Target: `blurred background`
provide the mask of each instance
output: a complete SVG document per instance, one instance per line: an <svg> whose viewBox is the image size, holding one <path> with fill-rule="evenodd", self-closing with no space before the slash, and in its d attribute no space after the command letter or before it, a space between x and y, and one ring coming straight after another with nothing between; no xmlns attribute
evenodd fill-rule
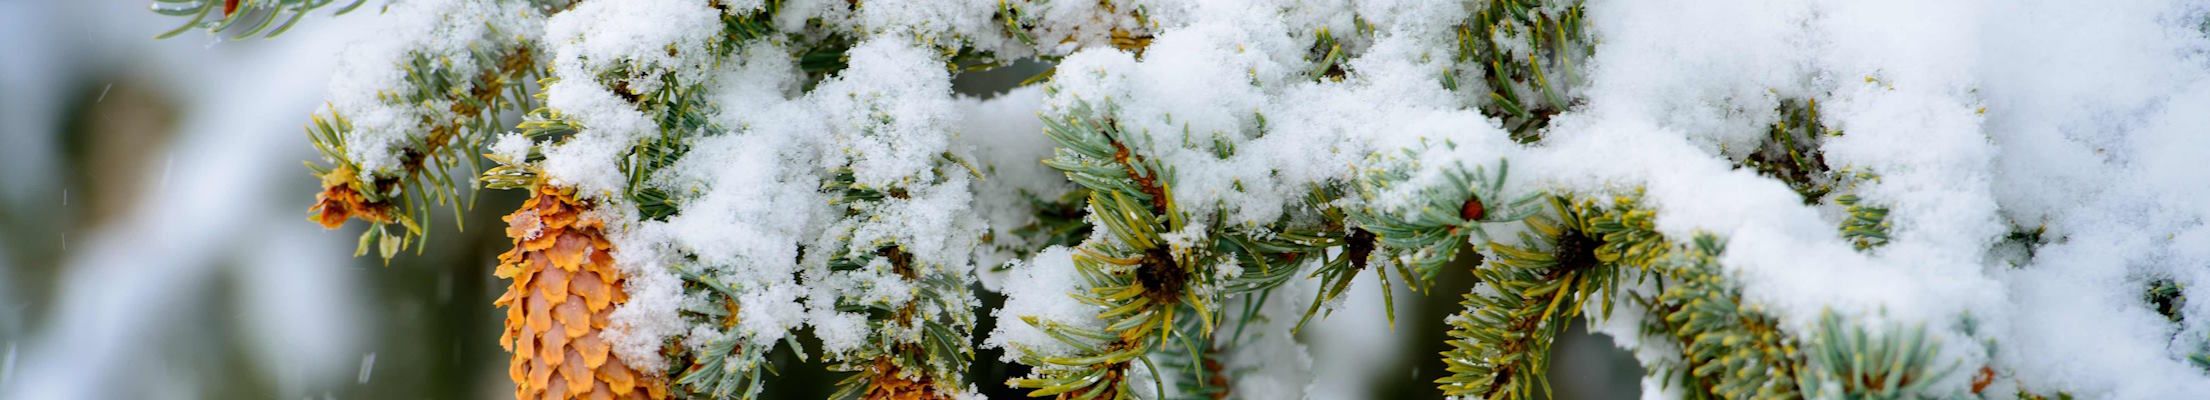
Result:
<svg viewBox="0 0 2210 400"><path fill-rule="evenodd" d="M461 225L441 213L428 225L431 247L389 261L352 256L360 224L328 232L304 219L318 182L300 163L315 157L301 127L319 106L336 56L349 42L376 34L359 28L384 0L334 19L319 11L276 39L227 40L195 31L162 41L152 37L183 22L147 12L148 0L0 0L0 399L487 399L511 397L504 352L496 343L504 314L490 305L505 284L490 275L496 254L507 246L496 217L521 201L515 192L481 191ZM1446 274L1432 293L1423 298L1398 287L1398 329L1388 329L1372 279L1361 279L1344 308L1303 334L1315 363L1311 398L1438 398L1432 381L1446 374L1437 356L1445 347L1443 319L1473 282L1470 274ZM1587 335L1578 325L1561 338L1550 375L1558 398L1636 398L1641 370L1605 337ZM822 399L838 376L786 354L767 392L771 398ZM1003 70L962 75L956 87L970 95L989 96L1033 74L1042 65L1024 64ZM1019 397L1001 384L1021 367L998 364L994 352L984 351L973 369L977 386L995 398Z"/></svg>

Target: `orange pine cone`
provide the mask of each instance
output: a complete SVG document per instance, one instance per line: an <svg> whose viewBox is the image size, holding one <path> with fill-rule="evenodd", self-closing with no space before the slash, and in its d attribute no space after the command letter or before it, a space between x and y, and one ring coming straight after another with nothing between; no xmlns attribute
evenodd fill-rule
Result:
<svg viewBox="0 0 2210 400"><path fill-rule="evenodd" d="M938 391L927 377L918 377L912 380L900 377L899 368L894 365L891 359L886 357L877 360L868 370L871 375L868 389L863 398L870 400L939 400L952 398L952 396Z"/></svg>
<svg viewBox="0 0 2210 400"><path fill-rule="evenodd" d="M611 246L602 233L603 222L581 215L589 206L551 186L540 186L536 194L505 219L509 224L507 232L516 247L501 255L495 275L512 281L508 291L493 304L506 307L508 318L501 344L511 352L510 375L517 387L517 399L667 399L667 386L662 377L632 369L613 354L601 335L615 306L627 301L622 277L610 255Z"/></svg>
<svg viewBox="0 0 2210 400"><path fill-rule="evenodd" d="M353 189L353 183L357 181L354 168L341 166L321 176L325 190L317 195L315 204L310 207L310 219L318 223L327 229L336 229L350 218L357 217L365 221L378 224L391 222L393 205L386 203L369 203L363 194Z"/></svg>

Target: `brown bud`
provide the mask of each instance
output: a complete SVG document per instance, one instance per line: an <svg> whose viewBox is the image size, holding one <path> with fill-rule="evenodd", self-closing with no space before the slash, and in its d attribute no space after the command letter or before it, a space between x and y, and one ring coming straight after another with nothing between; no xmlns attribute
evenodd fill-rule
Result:
<svg viewBox="0 0 2210 400"><path fill-rule="evenodd" d="M1478 196L1470 195L1462 206L1460 215L1462 219L1471 221L1481 219L1485 214L1485 209Z"/></svg>

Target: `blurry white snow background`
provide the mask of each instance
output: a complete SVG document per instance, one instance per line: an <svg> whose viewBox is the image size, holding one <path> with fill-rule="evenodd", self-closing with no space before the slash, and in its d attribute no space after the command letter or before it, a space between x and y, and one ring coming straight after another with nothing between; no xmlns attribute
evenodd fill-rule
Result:
<svg viewBox="0 0 2210 400"><path fill-rule="evenodd" d="M0 120L0 224L0 253L0 338L6 338L0 399L192 398L259 381L275 392L250 395L295 398L324 395L335 384L355 382L372 326L365 326L362 276L378 272L349 257L352 250L344 235L324 231L305 221L303 193L313 194L314 181L299 165L314 156L301 133L302 119L322 103L322 92L349 26L318 15L276 40L217 41L195 31L167 41L151 37L182 22L147 12L148 2L133 0L0 0ZM62 133L72 106L96 113L128 92L174 116L111 115L107 117L166 120L132 127L166 126L170 132L131 132L125 137L68 137ZM70 164L67 149L130 147L129 160L106 159ZM74 166L125 162L138 170L90 177ZM95 219L85 209L100 202L117 206ZM136 193L126 199L87 198L92 193ZM243 355L242 363L221 363L230 348ZM148 141L143 143L90 142L99 139Z"/></svg>

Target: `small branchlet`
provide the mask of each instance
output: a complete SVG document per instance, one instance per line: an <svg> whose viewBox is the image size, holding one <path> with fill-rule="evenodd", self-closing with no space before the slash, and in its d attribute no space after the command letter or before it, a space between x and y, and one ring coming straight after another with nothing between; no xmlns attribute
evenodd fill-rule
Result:
<svg viewBox="0 0 2210 400"><path fill-rule="evenodd" d="M1222 358L1227 348L1232 348L1241 337L1242 328L1218 337L1201 333L1202 326L1192 322L1186 321L1174 327L1176 340L1171 345L1159 347L1151 356L1156 360L1155 365L1161 367L1160 373L1174 375L1174 390L1156 398L1195 400L1222 400L1231 397L1235 377L1243 372L1228 367ZM1259 317L1254 308L1249 309L1252 313L1242 316L1248 318ZM1263 302L1264 295L1248 298L1258 302Z"/></svg>
<svg viewBox="0 0 2210 400"><path fill-rule="evenodd" d="M1768 137L1759 149L1740 162L1742 167L1753 169L1763 175L1783 182L1802 197L1805 204L1816 205L1834 188L1834 177L1823 162L1822 143L1829 137L1840 133L1828 130L1820 119L1816 100L1788 100L1782 102L1778 111L1779 117L1769 129Z"/></svg>
<svg viewBox="0 0 2210 400"><path fill-rule="evenodd" d="M410 243L422 250L423 223L437 207L450 206L457 225L464 204L474 202L460 198L460 184L451 179L453 169L466 167L471 175L479 173L479 162L470 154L482 145L483 133L504 130L499 114L502 110L521 109L531 103L527 91L519 82L536 73L537 57L528 44L517 42L485 43L470 52L479 70L453 70L453 63L416 53L402 68L409 85L379 94L381 103L423 114L421 120L406 127L383 127L409 131L404 141L393 145L396 165L384 165L372 170L365 168L350 137L357 135L355 124L334 108L314 116L306 128L311 142L331 166L308 165L322 181L324 189L310 209L310 219L331 230L356 217L373 226L361 236L358 256L374 246L386 261ZM406 229L400 230L389 227L394 221Z"/></svg>
<svg viewBox="0 0 2210 400"><path fill-rule="evenodd" d="M684 279L686 293L701 293L709 307L685 307L685 318L716 322L715 338L696 349L672 344L668 347L672 370L667 373L672 379L676 389L695 396L719 399L749 399L758 398L772 369L765 358L775 349L771 346L760 346L750 343L750 338L742 334L737 319L742 306L737 300L741 295L735 288L715 277L703 274L694 268L680 265L668 267ZM786 342L791 349L799 349L795 336L786 336Z"/></svg>
<svg viewBox="0 0 2210 400"><path fill-rule="evenodd" d="M1781 330L1778 321L1758 307L1742 302L1738 287L1724 276L1716 258L1725 248L1714 235L1698 235L1692 243L1678 248L1655 268L1672 283L1655 299L1640 299L1646 306L1663 317L1648 319L1646 329L1682 343L1682 365L1670 367L1697 397L1712 396L1730 399L1780 399L1802 396L1797 384L1805 364L1802 339Z"/></svg>
<svg viewBox="0 0 2210 400"><path fill-rule="evenodd" d="M1867 250L1876 248L1887 243L1892 224L1887 218L1888 208L1867 203L1859 196L1852 194L1836 197L1836 202L1844 206L1848 214L1840 226L1842 236L1858 250Z"/></svg>
<svg viewBox="0 0 2210 400"><path fill-rule="evenodd" d="M1499 159L1494 175L1484 166L1446 170L1446 179L1437 187L1418 188L1415 200L1401 209L1389 209L1372 205L1401 185L1411 184L1413 165L1399 162L1397 167L1369 172L1357 181L1358 192L1369 206L1347 213L1347 219L1355 225L1352 244L1359 245L1356 233L1370 234L1370 255L1348 252L1350 263L1327 263L1312 275L1321 280L1322 289L1315 307L1341 295L1360 271L1371 269L1385 282L1393 271L1412 288L1422 291L1471 240L1492 241L1482 224L1514 221L1527 218L1540 209L1533 205L1541 197L1530 195L1510 200L1502 189L1509 170L1509 163ZM1394 295L1384 290L1384 302L1393 324ZM1369 269L1369 263L1380 264Z"/></svg>
<svg viewBox="0 0 2210 400"><path fill-rule="evenodd" d="M243 39L259 34L264 38L272 38L287 31L309 12L338 3L334 0L156 0L150 9L157 14L173 17L190 17L184 24L156 36L157 40L170 38L189 30L198 29L214 34L233 29L239 29L230 39ZM364 4L367 0L354 0L341 6L331 16L344 15Z"/></svg>
<svg viewBox="0 0 2210 400"><path fill-rule="evenodd" d="M1809 372L1799 376L1799 384L1810 398L1867 399L1914 399L1947 397L1932 392L1933 385L1955 370L1955 365L1935 366L1940 345L1928 339L1923 326L1906 329L1897 327L1879 335L1870 334L1861 326L1847 322L1829 309L1822 313L1812 345L1807 347L1810 365Z"/></svg>
<svg viewBox="0 0 2210 400"><path fill-rule="evenodd" d="M2144 302L2152 306L2152 309L2172 322L2180 322L2183 317L2181 307L2186 304L2186 296L2181 285L2175 281L2168 279L2157 279L2150 282L2143 295Z"/></svg>
<svg viewBox="0 0 2210 400"><path fill-rule="evenodd" d="M1575 102L1576 88L1583 83L1576 63L1585 62L1593 51L1594 43L1585 31L1582 7L1579 0L1491 0L1476 3L1473 15L1458 26L1456 51L1460 69L1482 71L1481 79L1489 92L1480 94L1486 101L1481 107L1483 114L1498 117L1515 140L1526 143L1539 140L1540 130L1547 125L1551 117L1566 110ZM1446 73L1444 86L1451 90L1459 90L1456 75Z"/></svg>
<svg viewBox="0 0 2210 400"><path fill-rule="evenodd" d="M1313 48L1307 56L1307 61L1313 63L1312 70L1309 74L1312 79L1319 81L1334 81L1338 82L1344 79L1347 74L1344 63L1350 56L1329 30L1323 28L1315 31L1315 42Z"/></svg>
<svg viewBox="0 0 2210 400"><path fill-rule="evenodd" d="M1216 317L1219 289L1210 272L1234 256L1216 251L1220 235L1211 234L1195 240L1198 244L1177 244L1162 235L1187 228L1186 217L1173 205L1170 186L1163 169L1122 143L1123 134L1111 120L1112 105L1096 108L1081 103L1064 116L1046 116L1046 133L1060 145L1053 158L1044 161L1090 191L1089 207L1100 230L1079 247L1072 260L1087 282L1088 291L1072 294L1079 301L1097 307L1107 327L1101 331L1048 324L1038 326L1083 351L1076 357L1029 357L1021 362L1039 368L1031 377L1011 379L1010 386L1035 389L1031 396L1055 395L1077 398L1121 398L1130 395L1128 369L1153 349L1167 344L1178 322L1189 317L1198 323L1197 335L1209 337Z"/></svg>
<svg viewBox="0 0 2210 400"><path fill-rule="evenodd" d="M1437 380L1446 395L1490 399L1524 399L1551 392L1545 374L1554 337L1570 319L1584 314L1583 305L1600 298L1606 313L1623 269L1640 267L1629 263L1647 259L1643 254L1652 243L1663 243L1662 237L1647 231L1647 210L1639 209L1633 197L1621 197L1608 206L1558 195L1547 197L1551 212L1527 218L1528 231L1521 232L1519 245L1488 242L1495 258L1472 271L1486 289L1469 292L1461 303L1465 310L1449 318L1452 349L1443 353L1446 368L1453 375Z"/></svg>
<svg viewBox="0 0 2210 400"><path fill-rule="evenodd" d="M839 383L836 399L858 398L927 399L950 398L964 389L966 370L974 358L973 337L975 299L969 288L974 278L943 265L933 264L906 251L899 242L886 240L872 243L854 243L832 249L870 248L874 251L829 250L839 254L828 262L829 274L854 276L855 280L895 279L912 288L912 296L899 301L877 298L844 297L837 300L837 308L867 313L868 337L855 351L827 356L833 369L855 373ZM825 185L846 217L861 221L880 218L881 203L908 199L907 186L874 188L859 186L848 169L829 178ZM848 238L856 236L855 225L838 224L834 236ZM961 171L948 160L937 166L941 169ZM939 178L959 172L945 171ZM927 184L948 184L941 180Z"/></svg>
<svg viewBox="0 0 2210 400"><path fill-rule="evenodd" d="M1151 43L1158 28L1141 7L1132 7L1110 1L1096 2L1102 11L1109 14L1104 21L1126 21L1120 26L1106 26L1084 25L1069 29L1050 29L1040 21L1040 9L1048 9L1050 1L1026 0L997 0L999 10L990 17L1009 37L1021 43L1047 50L1052 43L1093 43L1106 45L1140 55ZM1038 54L1044 59L1053 60L1065 54L1055 54L1045 50L1047 54ZM1040 82L1044 79L1030 78L1027 83Z"/></svg>

